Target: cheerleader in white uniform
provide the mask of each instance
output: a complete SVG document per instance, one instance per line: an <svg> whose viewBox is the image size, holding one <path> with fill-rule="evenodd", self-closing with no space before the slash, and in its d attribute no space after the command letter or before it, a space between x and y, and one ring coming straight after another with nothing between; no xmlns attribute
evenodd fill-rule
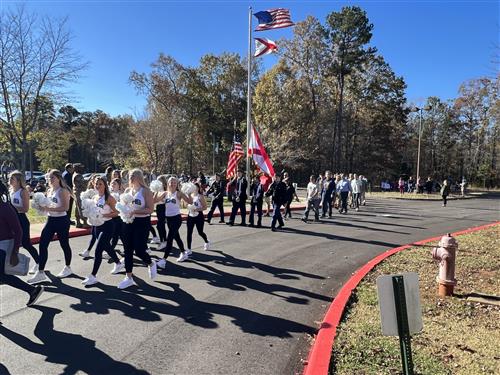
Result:
<svg viewBox="0 0 500 375"><path fill-rule="evenodd" d="M111 249L117 251L116 246L118 242L118 239L122 239L122 245L124 241L123 238L123 222L120 216L112 217L112 221L114 226L113 230L114 230L111 242ZM112 195L116 202L119 202L120 196L123 192L122 188L121 179L119 178L115 178L111 181L110 188L110 194ZM113 174L118 171L114 171Z"/></svg>
<svg viewBox="0 0 500 375"><path fill-rule="evenodd" d="M203 195L203 191L200 183L196 182L195 185L197 186L197 190L191 194L192 204L188 205L187 232L187 248L186 253L189 257L192 253L192 236L195 225L197 230L197 231L200 236L204 241L204 250L209 250L210 244L206 234L204 232L204 216L203 211L207 209L207 204L204 196Z"/></svg>

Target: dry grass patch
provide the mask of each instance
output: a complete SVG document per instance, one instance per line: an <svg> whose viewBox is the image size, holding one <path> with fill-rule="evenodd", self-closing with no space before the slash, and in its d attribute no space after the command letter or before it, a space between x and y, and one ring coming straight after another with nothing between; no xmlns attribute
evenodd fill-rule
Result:
<svg viewBox="0 0 500 375"><path fill-rule="evenodd" d="M500 309L495 306L472 303L466 300L466 295L473 292L500 295L499 271L500 267L500 225L477 232L457 237L459 248L457 259L457 284L454 297L441 299L436 295L437 285L435 279L438 269L437 263L433 261L428 247L414 247L396 254L383 262L362 281L351 298L338 332L332 355L331 374L401 374L401 363L398 338L381 336L381 332L376 287L376 279L379 275L406 272L415 272L419 273L422 309L424 328L422 332L412 337L412 350L416 374L455 374L459 375L482 374L500 374Z"/></svg>

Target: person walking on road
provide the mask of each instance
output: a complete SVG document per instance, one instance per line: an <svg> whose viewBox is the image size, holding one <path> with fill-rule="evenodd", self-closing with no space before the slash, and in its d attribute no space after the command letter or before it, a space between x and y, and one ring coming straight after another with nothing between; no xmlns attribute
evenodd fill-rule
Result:
<svg viewBox="0 0 500 375"><path fill-rule="evenodd" d="M98 177L95 182L95 189L97 190L98 194L96 201L96 206L101 208L104 221L101 225L92 227L97 243L95 252L94 263L92 271L82 282L83 285L88 286L98 283L97 274L103 259L102 255L105 250L114 263L114 267L110 274L116 274L122 271L126 267L119 259L116 253L111 247L111 242L110 242L114 232L114 225L111 219L118 216L118 212L115 207L116 202L114 198L110 193L108 187L107 182L104 177Z"/></svg>
<svg viewBox="0 0 500 375"><path fill-rule="evenodd" d="M144 175L140 169L134 169L129 172L128 180L129 182L129 188L125 191L134 197L133 203L134 209L130 215L135 219L130 223L124 224L123 232L125 241L124 246L126 276L118 285L118 289L124 289L136 284L133 278L133 262L134 252L148 267L148 272L150 279L155 279L157 272L157 266L155 262L146 251L149 248L147 243L150 226L150 217L154 208L153 195L147 186L144 180Z"/></svg>
<svg viewBox="0 0 500 375"><path fill-rule="evenodd" d="M339 213L342 213L347 214L348 210L348 203L347 203L349 192L352 191L350 182L349 181L346 176L341 176L341 179L337 184L336 188L338 193L340 194L341 206Z"/></svg>
<svg viewBox="0 0 500 375"><path fill-rule="evenodd" d="M294 186L290 178L287 178L286 183L285 181L286 189L286 193L285 212L284 217L287 218L287 217L292 218L291 209L291 202L292 204L294 197L298 203L299 199L296 193L295 187Z"/></svg>
<svg viewBox="0 0 500 375"><path fill-rule="evenodd" d="M10 201L16 210L17 214L22 230L22 247L26 249L35 263L28 273L33 274L38 271L39 257L38 253L35 247L32 245L30 237L30 223L26 214L29 210L30 204L30 199L28 190L26 188L24 175L19 171L14 171L9 175L10 195Z"/></svg>
<svg viewBox="0 0 500 375"><path fill-rule="evenodd" d="M273 208L273 213L271 225L271 229L273 232L280 229L284 226L284 222L281 213L281 207L286 201L286 185L281 181L281 177L278 173L273 177L273 181L265 195L272 196ZM279 225L277 229L276 227L277 221Z"/></svg>
<svg viewBox="0 0 500 375"><path fill-rule="evenodd" d="M166 175L160 175L157 180L162 183L163 191L154 193L154 201L156 205L155 209L157 218L157 226L159 242L158 250L164 250L166 246L167 242L167 234L165 226L166 225L165 206L165 202L166 192L168 189L168 180Z"/></svg>
<svg viewBox="0 0 500 375"><path fill-rule="evenodd" d="M360 199L360 194L362 187L362 182L358 179L356 174L355 173L351 182L352 200L352 207L357 211L359 211Z"/></svg>
<svg viewBox="0 0 500 375"><path fill-rule="evenodd" d="M400 177L398 182L398 186L401 197L404 195L405 186L405 182L403 178L401 177Z"/></svg>
<svg viewBox="0 0 500 375"><path fill-rule="evenodd" d="M73 192L75 197L76 205L75 213L76 219L76 228L89 228L85 217L81 214L82 210L82 204L81 199L79 195L87 189L88 185L85 181L82 174L84 170L84 166L81 164L74 164L74 171L72 183L73 183Z"/></svg>
<svg viewBox="0 0 500 375"><path fill-rule="evenodd" d="M179 230L182 224L182 219L180 209L181 200L188 204L192 204L192 198L178 190L178 182L177 178L172 176L168 180L167 188L165 198L165 205L166 221L168 229L167 242L164 253L164 257L157 262L158 268L165 268L167 263L167 259L172 250L174 238L180 251L178 262L182 262L188 259L188 256L185 250L184 245L179 233Z"/></svg>
<svg viewBox="0 0 500 375"><path fill-rule="evenodd" d="M446 207L447 203L447 198L450 193L450 186L448 185L448 181L445 179L443 182L443 184L440 190L440 193L442 197L443 203L443 207Z"/></svg>
<svg viewBox="0 0 500 375"><path fill-rule="evenodd" d="M39 248L40 260L39 265L39 269L28 282L32 284L42 282L50 282L50 280L46 275L44 270L48 259L48 247L55 234L57 234L59 242L64 254L65 262L65 266L57 276L59 278L64 278L73 274L71 269L72 251L69 242L69 236L70 222L67 213L69 207L70 193L69 189L61 175L60 171L53 169L48 174L50 188L47 193L47 197L51 200L52 204L50 207L42 207L41 209L47 213L48 217L47 221L41 233Z"/></svg>
<svg viewBox="0 0 500 375"><path fill-rule="evenodd" d="M219 223L225 223L224 214L224 208L223 204L224 198L225 185L219 173L215 174L215 179L206 194L212 194L212 200L210 209L207 215L207 221L210 225L213 214L216 208L218 208L220 214L220 218Z"/></svg>
<svg viewBox="0 0 500 375"><path fill-rule="evenodd" d="M321 218L325 218L327 213L329 218L332 218L332 202L335 190L335 183L332 177L331 171L326 171L325 178L322 182L322 193L321 197L322 201L322 213Z"/></svg>
<svg viewBox="0 0 500 375"><path fill-rule="evenodd" d="M246 226L246 203L247 195L246 191L247 187L247 181L242 170L238 170L237 175L237 179L233 180L232 199L232 210L230 218L227 225L233 226L238 210L240 211L241 221L240 226Z"/></svg>
<svg viewBox="0 0 500 375"><path fill-rule="evenodd" d="M73 178L74 168L73 164L69 163L68 162L65 166L65 170L62 174L63 178L70 190L71 192L73 189ZM75 222L71 220L73 205L74 201L73 197L70 197L70 199L69 208L67 213L70 220L70 225L75 225Z"/></svg>
<svg viewBox="0 0 500 375"><path fill-rule="evenodd" d="M319 205L320 201L319 192L316 181L316 177L314 175L310 175L310 180L307 186L307 206L303 216L302 221L307 222L310 210L313 209L315 217L315 221L319 221Z"/></svg>
<svg viewBox="0 0 500 375"><path fill-rule="evenodd" d="M44 290L43 286L31 286L19 278L13 275L9 275L5 273L6 268L9 264L14 267L19 263L18 255L23 236L21 225L17 217L15 209L11 204L7 188L0 179L0 285L7 285L25 292L29 295L27 306L32 306L38 299Z"/></svg>
<svg viewBox="0 0 500 375"><path fill-rule="evenodd" d="M116 247L118 242L118 238L122 240L122 246L124 242L123 235L123 227L124 223L120 216L116 216L112 218L113 228L113 235L111 241L111 249L116 251ZM120 178L115 178L111 181L110 188L110 194L112 195L116 202L120 202L120 196L123 192L122 186Z"/></svg>
<svg viewBox="0 0 500 375"><path fill-rule="evenodd" d="M262 224L263 208L262 210L263 205L264 193L263 185L260 182L260 177L257 175L255 175L254 180L250 188L251 201L250 205L251 205L249 217L249 226L252 227L254 226L254 216L257 212L257 223L256 227L261 229Z"/></svg>
<svg viewBox="0 0 500 375"><path fill-rule="evenodd" d="M272 179L267 173L263 173L261 177L260 178L260 184L262 185L262 189L264 193L268 190L271 183L272 183ZM268 217L270 216L271 206L271 197L269 196L264 195L264 201L266 204L266 212L265 216Z"/></svg>
<svg viewBox="0 0 500 375"><path fill-rule="evenodd" d="M203 211L207 209L207 204L204 196L203 195L203 188L200 182L196 182L197 190L191 194L192 203L188 205L187 230L187 244L186 255L188 256L192 255L192 237L195 225L199 235L204 241L204 250L209 250L210 246L210 243L204 231L204 216Z"/></svg>

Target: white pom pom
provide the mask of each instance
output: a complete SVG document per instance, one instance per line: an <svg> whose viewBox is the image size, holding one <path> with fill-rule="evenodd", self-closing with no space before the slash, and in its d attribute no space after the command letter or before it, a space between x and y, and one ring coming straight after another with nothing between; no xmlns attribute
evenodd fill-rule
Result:
<svg viewBox="0 0 500 375"><path fill-rule="evenodd" d="M133 215L130 214L133 210L133 208L130 203L126 204L121 201L117 203L115 207L119 211L119 215L123 222L126 223L132 223L134 219Z"/></svg>
<svg viewBox="0 0 500 375"><path fill-rule="evenodd" d="M86 199L91 199L95 197L99 193L94 189L89 189L80 194L80 198L82 201Z"/></svg>
<svg viewBox="0 0 500 375"><path fill-rule="evenodd" d="M185 194L189 196L190 195L198 189L198 187L194 184L190 182L185 182L187 183L183 183L181 187L181 191Z"/></svg>
<svg viewBox="0 0 500 375"><path fill-rule="evenodd" d="M51 200L47 197L46 197L44 193L38 192L33 195L32 202L32 208L33 208L37 211L39 215L44 215L44 216L48 215L48 211L41 210L41 208L46 207L44 208L53 206L53 204Z"/></svg>
<svg viewBox="0 0 500 375"><path fill-rule="evenodd" d="M125 205L131 204L134 200L134 198L132 194L128 193L125 193L120 196L120 202L124 204Z"/></svg>
<svg viewBox="0 0 500 375"><path fill-rule="evenodd" d="M153 180L150 185L150 190L155 193L162 192L164 191L164 188L162 183L158 180Z"/></svg>

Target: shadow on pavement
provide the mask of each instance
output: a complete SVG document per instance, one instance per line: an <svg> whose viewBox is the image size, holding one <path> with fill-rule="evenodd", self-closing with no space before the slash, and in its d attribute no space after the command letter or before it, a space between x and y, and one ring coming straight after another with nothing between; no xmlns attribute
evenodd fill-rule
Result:
<svg viewBox="0 0 500 375"><path fill-rule="evenodd" d="M4 326L0 324L0 334L7 339L11 341L27 351L39 354L46 357L46 362L62 364L66 366L61 374L75 374L80 371L89 374L149 374L147 371L140 370L129 364L115 360L104 352L96 348L95 341L86 338L81 335L58 331L54 329L54 320L57 314L63 312L58 309L42 306L36 306L32 308L39 310L42 314L35 328L34 334L42 343L36 343L28 338L8 329Z"/></svg>

